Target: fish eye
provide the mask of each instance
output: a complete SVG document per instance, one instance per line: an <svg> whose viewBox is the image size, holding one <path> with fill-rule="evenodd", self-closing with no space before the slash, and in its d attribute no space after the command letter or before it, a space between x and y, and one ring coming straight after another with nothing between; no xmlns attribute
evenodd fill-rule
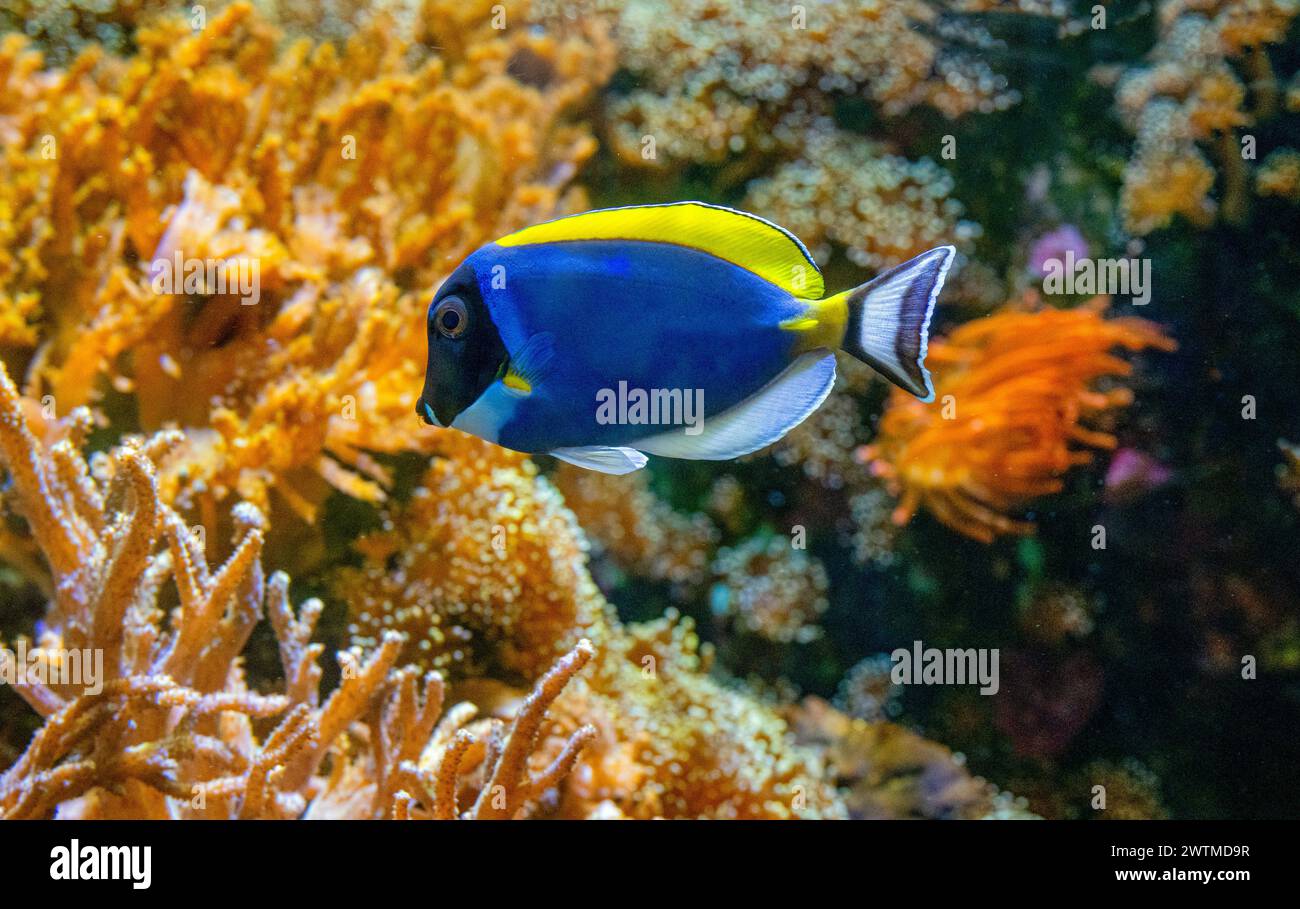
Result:
<svg viewBox="0 0 1300 909"><path fill-rule="evenodd" d="M452 296L444 299L435 310L432 316L432 320L439 333L446 338L453 339L459 337L464 331L468 323L468 314L464 303L457 297Z"/></svg>

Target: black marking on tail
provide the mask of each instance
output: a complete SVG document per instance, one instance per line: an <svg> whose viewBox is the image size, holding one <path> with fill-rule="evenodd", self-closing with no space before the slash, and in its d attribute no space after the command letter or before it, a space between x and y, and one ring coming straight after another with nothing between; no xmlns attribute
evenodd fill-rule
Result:
<svg viewBox="0 0 1300 909"><path fill-rule="evenodd" d="M932 400L934 393L924 362L928 344L928 332L935 304L955 252L954 247L946 246L930 250L877 276L848 295L848 317L844 348L848 353L865 362L900 387L926 401Z"/></svg>

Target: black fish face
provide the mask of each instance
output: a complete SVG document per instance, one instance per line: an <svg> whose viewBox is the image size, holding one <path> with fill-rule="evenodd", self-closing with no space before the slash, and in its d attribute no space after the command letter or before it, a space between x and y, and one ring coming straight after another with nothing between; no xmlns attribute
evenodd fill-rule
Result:
<svg viewBox="0 0 1300 909"><path fill-rule="evenodd" d="M462 264L439 289L428 309L427 323L428 357L424 387L416 406L417 412L426 423L446 427L463 411L476 401L496 378L508 355L481 295L473 270Z"/></svg>

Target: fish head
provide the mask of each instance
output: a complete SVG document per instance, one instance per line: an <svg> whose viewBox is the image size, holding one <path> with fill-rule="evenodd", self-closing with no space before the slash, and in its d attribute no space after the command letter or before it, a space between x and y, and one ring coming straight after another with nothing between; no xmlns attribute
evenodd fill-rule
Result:
<svg viewBox="0 0 1300 909"><path fill-rule="evenodd" d="M471 271L460 269L440 287L428 309L427 322L428 356L424 386L415 410L427 424L446 427L463 411L479 399L497 377L508 355Z"/></svg>

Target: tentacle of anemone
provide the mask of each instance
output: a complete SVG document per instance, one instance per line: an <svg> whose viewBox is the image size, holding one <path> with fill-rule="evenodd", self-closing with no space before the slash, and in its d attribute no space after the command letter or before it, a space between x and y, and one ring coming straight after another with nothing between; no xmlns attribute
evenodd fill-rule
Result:
<svg viewBox="0 0 1300 909"><path fill-rule="evenodd" d="M858 454L899 498L892 520L905 524L921 506L951 528L987 544L999 535L1031 533L1034 524L1010 515L1036 498L1060 492L1066 471L1092 462L1095 450L1112 450L1118 442L1112 433L1085 425L1083 421L1127 406L1134 398L1130 389L1095 390L1091 385L1102 377L1121 378L1131 374L1132 365L1109 352L1114 348L1171 350L1174 344L1149 323L1131 318L1107 320L1102 317L1105 301L1097 300L1074 310L1028 309L1016 306L956 328L949 337L933 339L929 350L938 401L952 403L956 412L947 415L945 405L926 407L899 395L891 396L875 442Z"/></svg>

